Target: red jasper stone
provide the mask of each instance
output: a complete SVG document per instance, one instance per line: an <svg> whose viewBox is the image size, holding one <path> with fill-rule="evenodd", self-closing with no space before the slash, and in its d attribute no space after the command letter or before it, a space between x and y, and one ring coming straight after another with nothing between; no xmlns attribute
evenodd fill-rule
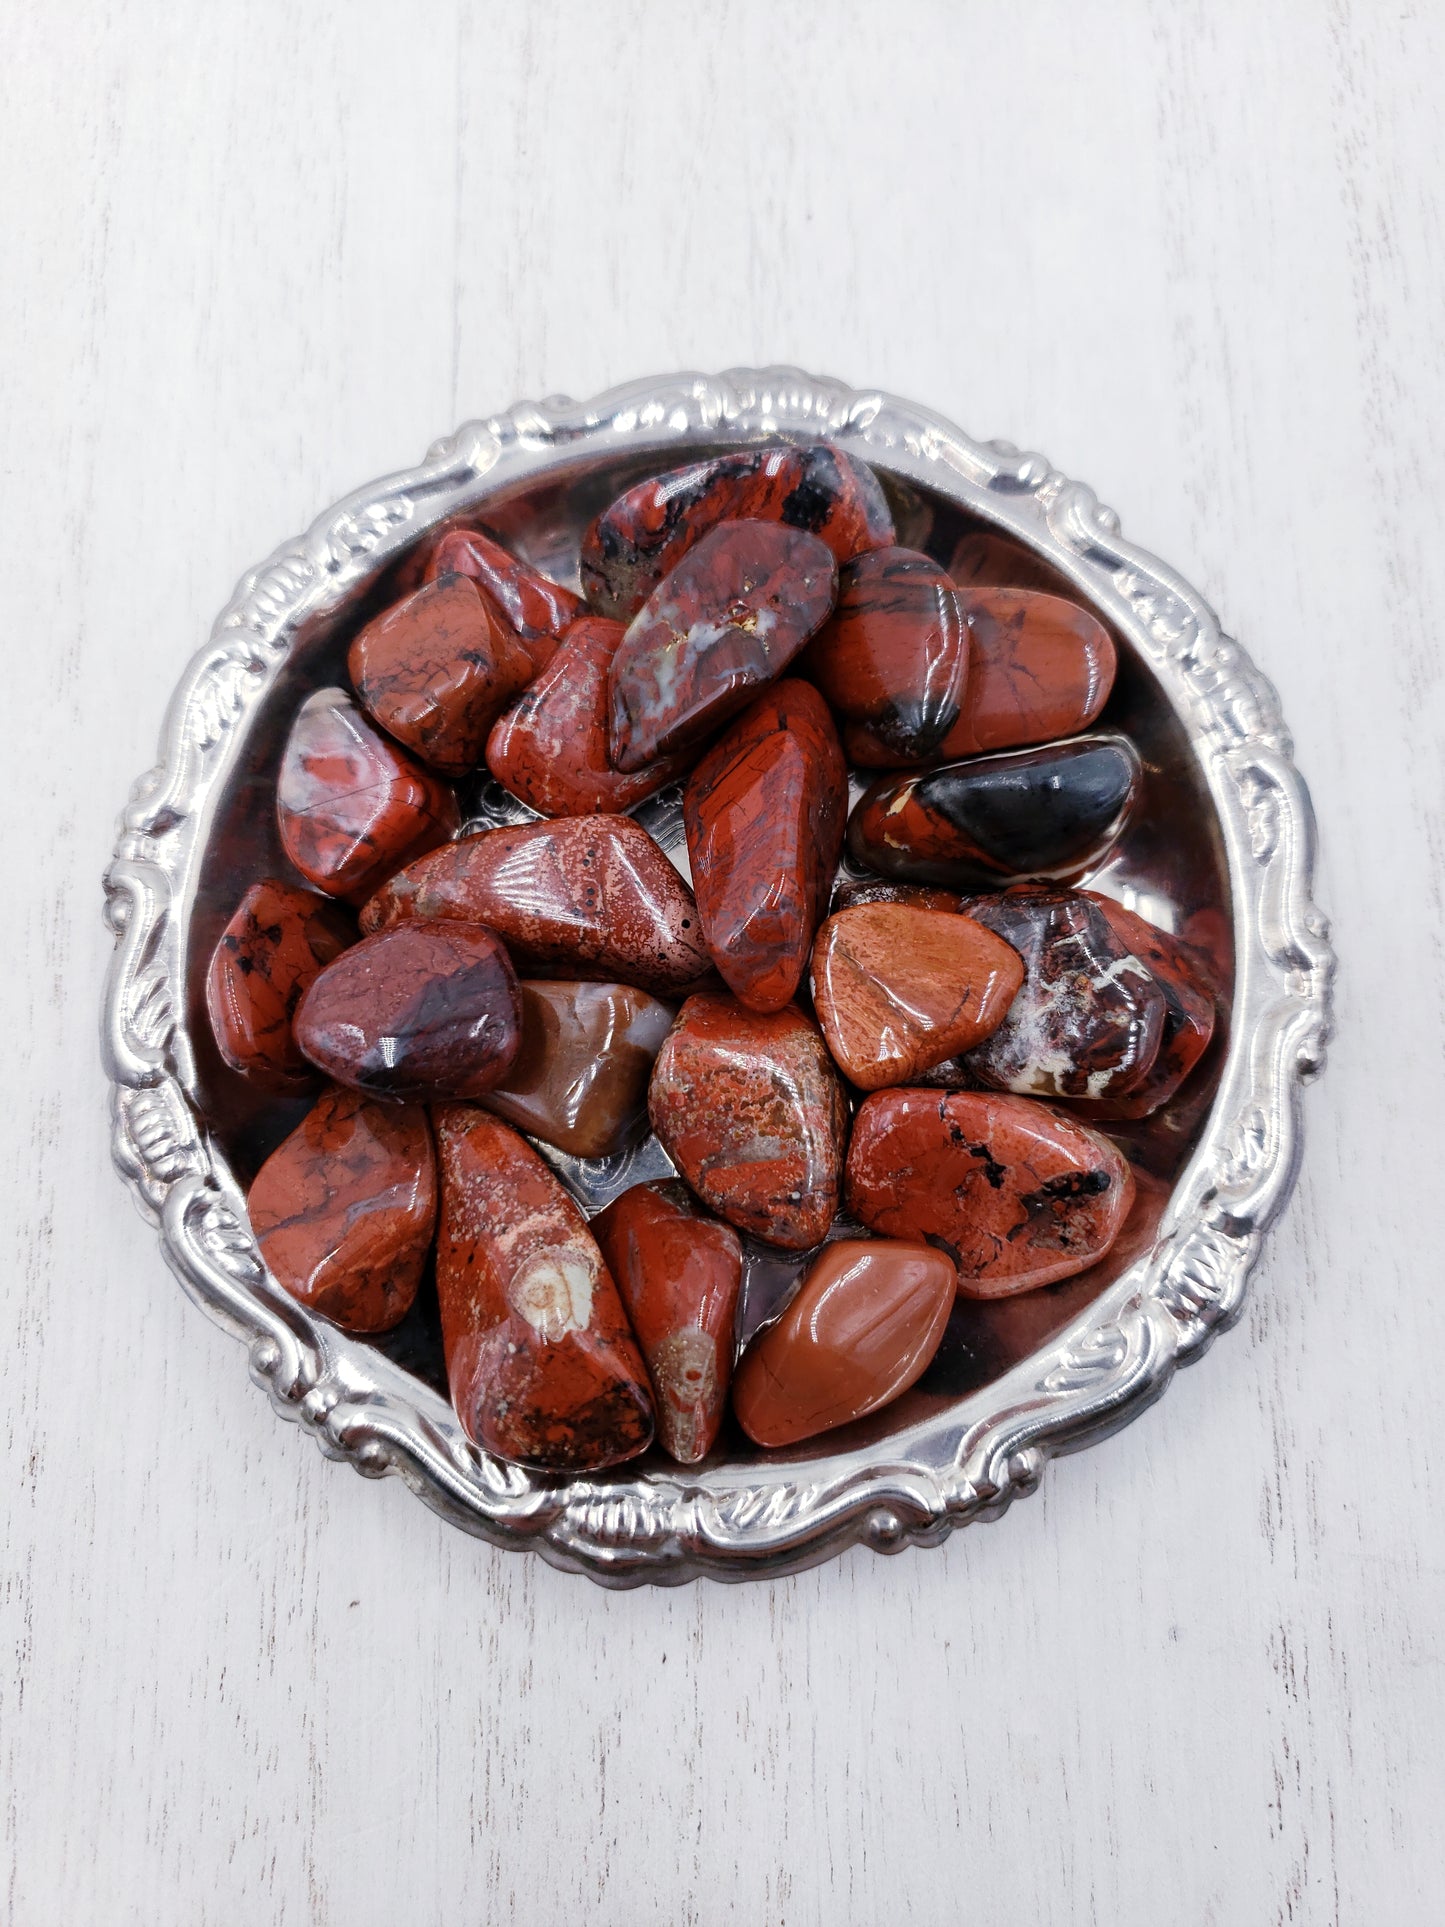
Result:
<svg viewBox="0 0 1445 1927"><path fill-rule="evenodd" d="M779 1319L761 1334L738 1365L733 1394L734 1410L743 1429L756 1444L772 1448L794 1444L882 1408L918 1381L938 1349L955 1298L956 1280L951 1258L923 1243L886 1240L841 1240L828 1245L808 1271L797 1294Z"/></svg>
<svg viewBox="0 0 1445 1927"><path fill-rule="evenodd" d="M1073 1275L1105 1256L1118 1234L1134 1198L1134 1178L1123 1156L1106 1138L1043 1103L990 1093L886 1090L867 1097L856 1115L847 1166L847 1207L864 1225L891 1238L920 1239L953 1257L962 1295L984 1299L1030 1290Z"/></svg>
<svg viewBox="0 0 1445 1927"><path fill-rule="evenodd" d="M442 1183L436 1279L452 1404L468 1436L483 1449L524 1465L559 1471L587 1471L627 1460L646 1449L653 1435L653 1409L647 1376L613 1279L577 1205L536 1153L507 1124L465 1105L445 1105L434 1113Z"/></svg>
<svg viewBox="0 0 1445 1927"><path fill-rule="evenodd" d="M619 1196L590 1226L615 1280L650 1373L654 1390L658 1442L675 1460L690 1465L704 1458L715 1442L724 1412L732 1371L734 1332L742 1272L742 1248L736 1232L701 1211L681 1184L659 1183L636 1186Z"/></svg>
<svg viewBox="0 0 1445 1927"><path fill-rule="evenodd" d="M374 1333L392 1329L411 1308L434 1235L437 1203L436 1173L431 1133L424 1109L375 1102L352 1090L330 1090L263 1165L249 1192L248 1210L263 1258L272 1275L294 1298L351 1332Z"/></svg>
<svg viewBox="0 0 1445 1927"><path fill-rule="evenodd" d="M328 899L276 879L266 879L251 886L225 928L213 954L206 978L207 1008L217 1047L226 1063L266 1087L289 1089L311 1081L312 1071L292 1036L292 1020L299 1002L320 971L356 939L355 929L348 914Z"/></svg>
<svg viewBox="0 0 1445 1927"><path fill-rule="evenodd" d="M1023 962L1006 942L967 916L887 903L850 908L829 917L819 932L812 959L811 988L817 1016L835 1060L854 1084L868 1091L904 1082L989 1036L1004 1019L1023 980Z"/></svg>
<svg viewBox="0 0 1445 1927"><path fill-rule="evenodd" d="M847 770L825 702L810 685L790 678L766 692L738 719L692 773L684 795L684 820L696 901L708 949L729 989L749 1008L765 1012L783 1008L796 991L841 850L847 807Z"/></svg>
<svg viewBox="0 0 1445 1927"><path fill-rule="evenodd" d="M570 626L551 661L523 696L495 723L486 746L488 768L508 790L541 814L551 816L621 813L684 773L687 757L663 758L630 774L614 770L608 756L608 671L624 632L621 624L598 617L581 617Z"/></svg>
<svg viewBox="0 0 1445 1927"><path fill-rule="evenodd" d="M830 908L834 912L871 903L894 903L938 911L959 911L963 906L965 898L958 893L930 886L896 883L876 878L843 878L835 886Z"/></svg>
<svg viewBox="0 0 1445 1927"><path fill-rule="evenodd" d="M958 596L950 579L927 555L903 548L884 548L861 555L841 569L836 610L809 646L803 665L836 713L848 723L865 725L874 740L900 762L924 759L938 751L961 715L969 673L969 639Z"/></svg>
<svg viewBox="0 0 1445 1927"><path fill-rule="evenodd" d="M475 583L453 573L423 587L370 622L350 644L348 669L363 706L381 726L429 765L453 776L465 775L478 764L493 720L534 675L532 660L507 627L489 609Z"/></svg>
<svg viewBox="0 0 1445 1927"><path fill-rule="evenodd" d="M395 1100L476 1097L493 1088L510 1068L521 1042L520 990L505 949L491 931L472 924L448 923L409 923L362 940L319 974L300 1004L294 1022L295 1037L306 1057L337 1081L359 1090Z"/></svg>
<svg viewBox="0 0 1445 1927"><path fill-rule="evenodd" d="M721 524L688 551L634 618L614 656L609 673L609 750L614 767L628 772L694 744L742 707L759 686L778 677L828 615L836 593L836 567L831 552L815 536L773 523L742 521Z"/></svg>
<svg viewBox="0 0 1445 1927"><path fill-rule="evenodd" d="M1217 1010L1210 967L1197 951L1109 899L1092 892L1080 892L1102 912L1119 944L1146 966L1165 999L1165 1014L1160 1044L1152 1066L1139 1083L1128 1092L1095 1102L1084 1100L1075 1106L1080 1116L1136 1120L1151 1115L1171 1099L1207 1049L1214 1031Z"/></svg>
<svg viewBox="0 0 1445 1927"><path fill-rule="evenodd" d="M949 564L949 576L960 589L1004 588L1037 591L1045 594L1069 596L1075 593L1068 579L1027 546L991 529L974 529L960 537Z"/></svg>
<svg viewBox="0 0 1445 1927"><path fill-rule="evenodd" d="M495 537L483 529L462 529L445 532L434 545L426 566L426 580L433 581L452 573L471 578L532 659L535 671L545 667L565 629L581 611L581 601L574 593L553 582L509 552Z"/></svg>
<svg viewBox="0 0 1445 1927"><path fill-rule="evenodd" d="M1145 962L1131 950L1129 938L1120 936L1100 899L1091 894L1021 885L997 896L976 898L968 904L968 915L1003 938L1023 959L1025 980L1003 1024L987 1041L967 1053L964 1067L977 1081L992 1088L1037 1096L1112 1100L1138 1090L1152 1071L1163 1039L1167 1013L1166 997Z"/></svg>
<svg viewBox="0 0 1445 1927"><path fill-rule="evenodd" d="M648 1103L654 1131L687 1182L710 1208L742 1230L788 1249L806 1249L822 1241L837 1208L847 1111L842 1089L819 1030L793 1006L771 1014L754 1013L726 995L705 992L689 999L657 1057Z"/></svg>
<svg viewBox="0 0 1445 1927"><path fill-rule="evenodd" d="M282 757L276 792L278 827L287 856L301 874L326 894L360 904L391 871L449 839L460 825L456 799L449 787L374 729L343 689L331 688L315 692L299 709Z"/></svg>
<svg viewBox="0 0 1445 1927"><path fill-rule="evenodd" d="M625 982L662 996L683 994L710 973L693 895L658 846L631 817L600 815L538 822L486 831L460 840L390 879L362 910L361 927L370 932L407 919L453 918L490 925L504 940L514 958L530 975Z"/></svg>
<svg viewBox="0 0 1445 1927"><path fill-rule="evenodd" d="M894 541L894 525L881 488L868 467L836 447L821 442L810 446L744 450L697 462L643 482L616 500L587 530L581 547L581 577L586 598L601 614L630 620L693 545L721 522L740 519L781 523L817 536L839 562Z"/></svg>

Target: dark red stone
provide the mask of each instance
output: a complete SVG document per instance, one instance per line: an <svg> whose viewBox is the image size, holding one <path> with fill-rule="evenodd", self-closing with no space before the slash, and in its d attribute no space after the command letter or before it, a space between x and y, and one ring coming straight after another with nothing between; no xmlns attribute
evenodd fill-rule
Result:
<svg viewBox="0 0 1445 1927"><path fill-rule="evenodd" d="M376 1333L395 1327L411 1308L435 1232L437 1196L435 1163L430 1128L423 1108L373 1102L354 1090L330 1090L263 1165L249 1192L248 1210L263 1258L272 1275L296 1299L351 1332Z"/></svg>
<svg viewBox="0 0 1445 1927"><path fill-rule="evenodd" d="M460 823L456 799L449 787L377 731L343 690L331 687L314 693L299 709L283 754L276 790L278 828L285 853L301 874L328 894L360 904L393 870L451 838Z"/></svg>
<svg viewBox="0 0 1445 1927"><path fill-rule="evenodd" d="M503 938L515 960L531 975L631 983L661 996L684 994L711 972L692 893L658 846L631 817L599 815L537 822L492 830L462 839L392 878L362 909L361 928L371 932L407 919L455 918L488 925Z"/></svg>
<svg viewBox="0 0 1445 1927"><path fill-rule="evenodd" d="M847 1164L847 1207L863 1224L889 1238L919 1239L954 1257L961 1294L981 1299L1030 1290L1071 1276L1104 1257L1120 1231L1135 1195L1129 1164L1107 1139L1049 1106L1019 1097L988 1093L885 1090L867 1097L856 1115Z"/></svg>
<svg viewBox="0 0 1445 1927"><path fill-rule="evenodd" d="M742 1274L741 1244L735 1231L700 1210L681 1184L657 1183L632 1187L592 1221L591 1228L616 1283L647 1364L654 1390L658 1443L675 1459L687 1465L702 1460L715 1442L724 1412L732 1371L735 1321Z"/></svg>
<svg viewBox="0 0 1445 1927"><path fill-rule="evenodd" d="M471 578L532 659L536 671L545 667L565 630L581 611L581 599L517 558L488 531L479 528L449 530L436 541L425 568L428 582L452 573Z"/></svg>
<svg viewBox="0 0 1445 1927"><path fill-rule="evenodd" d="M928 886L893 882L872 877L858 879L845 877L836 882L830 906L832 912L873 903L894 903L938 911L959 911L965 900L959 893Z"/></svg>
<svg viewBox="0 0 1445 1927"><path fill-rule="evenodd" d="M1075 593L1067 578L1025 545L992 529L974 529L960 537L949 564L949 574L955 585L964 590L999 588L1035 591L1052 596L1069 596Z"/></svg>
<svg viewBox="0 0 1445 1927"><path fill-rule="evenodd" d="M506 1074L516 1056L521 1038L521 992L505 949L491 931L468 923L408 923L362 940L321 973L303 999L293 1022L296 1040L307 1057L336 1081L368 1093L397 1100L476 1097L489 1090Z"/></svg>
<svg viewBox="0 0 1445 1927"><path fill-rule="evenodd" d="M217 1046L224 1061L266 1088L293 1089L311 1081L312 1069L293 1038L292 1021L299 1002L321 970L357 939L351 917L331 900L274 878L252 884L223 932L211 959L206 982L207 1009Z"/></svg>
<svg viewBox="0 0 1445 1927"><path fill-rule="evenodd" d="M430 766L455 777L469 773L480 761L492 721L534 675L532 660L507 627L493 614L474 582L454 573L422 587L369 623L350 644L348 670L364 708L382 727Z"/></svg>
<svg viewBox="0 0 1445 1927"><path fill-rule="evenodd" d="M709 951L729 989L749 1008L766 1012L782 1008L796 992L841 850L847 807L847 772L831 716L815 688L790 678L767 691L743 713L697 767L685 788L684 817L695 897Z"/></svg>
<svg viewBox="0 0 1445 1927"><path fill-rule="evenodd" d="M1080 892L1099 908L1120 944L1147 966L1165 999L1165 1015L1160 1044L1153 1065L1139 1084L1126 1093L1096 1102L1082 1101L1072 1107L1081 1115L1103 1119L1139 1119L1151 1115L1171 1099L1206 1051L1215 1029L1216 1005L1211 969L1199 952L1108 898L1092 892Z"/></svg>
<svg viewBox="0 0 1445 1927"><path fill-rule="evenodd" d="M624 632L621 624L599 617L581 617L571 625L547 667L492 730L486 748L488 768L505 787L539 813L550 816L621 813L685 772L688 757L663 758L630 774L614 770L608 756L608 670Z"/></svg>
<svg viewBox="0 0 1445 1927"><path fill-rule="evenodd" d="M823 1239L837 1208L847 1111L842 1089L819 1030L793 1006L767 1015L749 1011L729 996L705 992L689 999L657 1057L648 1101L654 1130L686 1181L709 1207L740 1229L788 1249L806 1250Z"/></svg>
<svg viewBox="0 0 1445 1927"><path fill-rule="evenodd" d="M694 544L721 522L741 519L781 523L819 537L840 564L863 551L893 543L893 522L879 484L868 467L836 447L821 443L806 446L743 450L697 462L643 482L624 494L596 519L582 539L581 570L584 592L592 606L605 615L628 621Z"/></svg>
<svg viewBox="0 0 1445 1927"><path fill-rule="evenodd" d="M579 1209L537 1154L506 1124L466 1105L445 1105L435 1113L441 1180L441 1216L437 1258L437 1284L449 1384L454 1408L468 1436L484 1450L525 1465L557 1471L585 1471L625 1461L645 1450L653 1435L653 1409L646 1368L630 1331L617 1288Z"/></svg>
<svg viewBox="0 0 1445 1927"><path fill-rule="evenodd" d="M760 686L777 678L829 614L836 592L836 567L831 553L815 536L774 523L740 521L721 524L687 552L633 620L615 654L609 674L609 750L614 767L630 771L695 744L743 706Z"/></svg>

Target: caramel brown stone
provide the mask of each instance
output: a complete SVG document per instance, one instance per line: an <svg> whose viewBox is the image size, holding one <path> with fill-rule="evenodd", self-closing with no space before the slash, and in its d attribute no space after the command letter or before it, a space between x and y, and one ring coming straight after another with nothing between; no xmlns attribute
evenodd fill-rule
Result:
<svg viewBox="0 0 1445 1927"><path fill-rule="evenodd" d="M432 582L454 572L475 581L482 594L530 657L536 671L544 669L568 625L582 612L580 598L513 555L495 536L481 527L448 530L435 542L426 565L426 579Z"/></svg>
<svg viewBox="0 0 1445 1927"><path fill-rule="evenodd" d="M507 1124L467 1105L444 1105L434 1113L441 1175L441 1216L437 1255L437 1284L449 1384L454 1408L467 1435L483 1449L524 1465L559 1471L589 1470L625 1461L645 1450L653 1435L653 1408L647 1374L610 1273L577 1205L536 1153Z"/></svg>
<svg viewBox="0 0 1445 1927"><path fill-rule="evenodd" d="M263 1165L249 1192L248 1210L263 1258L272 1275L294 1298L351 1332L376 1334L398 1324L413 1303L435 1230L437 1195L433 1142L424 1110L376 1102L352 1090L330 1090Z"/></svg>
<svg viewBox="0 0 1445 1927"><path fill-rule="evenodd" d="M293 1038L292 1022L298 1003L322 969L357 939L351 917L331 900L274 878L251 885L225 928L213 954L206 978L207 1010L217 1046L225 1062L265 1088L300 1088L312 1079L312 1069Z"/></svg>

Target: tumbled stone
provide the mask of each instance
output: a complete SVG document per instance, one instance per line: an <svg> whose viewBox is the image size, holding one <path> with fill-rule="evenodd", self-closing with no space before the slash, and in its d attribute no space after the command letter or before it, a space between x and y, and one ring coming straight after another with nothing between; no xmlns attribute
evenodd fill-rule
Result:
<svg viewBox="0 0 1445 1927"><path fill-rule="evenodd" d="M519 559L484 529L458 529L445 532L433 546L426 567L427 581L455 573L472 579L532 659L535 671L545 667L568 625L581 613L581 599Z"/></svg>
<svg viewBox="0 0 1445 1927"><path fill-rule="evenodd" d="M365 709L385 730L432 767L455 777L469 773L480 761L493 720L534 675L532 660L509 629L493 614L473 581L451 573L419 589L369 623L352 642L348 658L349 675Z"/></svg>
<svg viewBox="0 0 1445 1927"><path fill-rule="evenodd" d="M294 1021L295 1038L306 1057L336 1081L372 1094L398 1100L475 1097L495 1087L517 1056L521 1034L521 996L506 950L491 931L469 923L409 923L363 939L320 973L301 1002Z"/></svg>
<svg viewBox="0 0 1445 1927"><path fill-rule="evenodd" d="M467 1435L482 1449L527 1466L560 1471L591 1470L630 1459L647 1448L654 1431L648 1374L630 1330L616 1286L577 1205L537 1154L507 1124L466 1105L443 1105L434 1113L441 1177L437 1285L449 1386L455 1411Z"/></svg>
<svg viewBox="0 0 1445 1927"><path fill-rule="evenodd" d="M409 919L455 918L488 925L503 938L515 960L529 975L624 982L663 996L684 994L711 973L693 895L656 843L631 817L597 815L508 826L464 838L392 878L361 910L361 927L369 932Z"/></svg>
<svg viewBox="0 0 1445 1927"><path fill-rule="evenodd" d="M750 1011L726 994L702 993L689 999L657 1057L648 1103L654 1131L687 1182L709 1207L740 1229L787 1249L806 1249L821 1241L836 1212L847 1114L843 1091L819 1030L793 1006L768 1015Z"/></svg>
<svg viewBox="0 0 1445 1927"><path fill-rule="evenodd" d="M630 620L693 545L721 522L741 519L780 523L815 535L839 562L894 541L893 523L880 485L867 466L836 447L821 443L807 446L744 450L700 461L643 482L624 494L597 518L584 535L581 553L581 582L590 605L607 616Z"/></svg>
<svg viewBox="0 0 1445 1927"><path fill-rule="evenodd" d="M960 893L929 886L893 882L874 877L855 878L842 876L835 884L830 906L832 912L873 903L889 903L910 905L917 908L941 911L956 911L962 909L965 899Z"/></svg>
<svg viewBox="0 0 1445 1927"><path fill-rule="evenodd" d="M481 1100L486 1107L520 1129L578 1158L608 1157L626 1148L645 1133L648 1083L656 1053L673 1022L673 1008L638 989L620 983L522 982L522 1037L518 1054L502 1080Z"/></svg>
<svg viewBox="0 0 1445 1927"><path fill-rule="evenodd" d="M830 713L815 688L790 678L768 690L742 714L695 769L684 792L684 819L695 898L709 952L728 987L749 1008L766 1012L782 1008L796 992L840 854L847 811L847 772Z"/></svg>
<svg viewBox="0 0 1445 1927"><path fill-rule="evenodd" d="M1072 878L1099 864L1126 825L1142 781L1138 754L1126 737L1100 736L942 766L922 773L881 779L862 796L850 818L848 842L853 859L889 877L963 890L983 890L1020 877Z"/></svg>
<svg viewBox="0 0 1445 1927"><path fill-rule="evenodd" d="M431 1245L436 1223L437 1185L431 1132L423 1108L376 1102L353 1090L329 1090L294 1132L266 1160L251 1187L247 1208L263 1259L274 1278L297 1300L351 1332L376 1333L392 1329L411 1308Z"/></svg>
<svg viewBox="0 0 1445 1927"><path fill-rule="evenodd" d="M780 1318L760 1334L738 1365L733 1392L734 1411L745 1433L758 1445L775 1448L794 1444L874 1412L902 1394L920 1378L938 1349L956 1295L955 1269L949 1257L923 1243L898 1240L839 1240L828 1245L809 1269L797 1293Z"/></svg>
<svg viewBox="0 0 1445 1927"><path fill-rule="evenodd" d="M855 1118L845 1180L848 1209L860 1222L889 1238L920 1239L953 1257L962 1295L984 1299L1029 1290L1072 1276L1102 1258L1116 1239L1134 1198L1134 1177L1119 1150L1093 1129L1033 1100L993 1093L886 1090L866 1097Z"/></svg>
<svg viewBox="0 0 1445 1927"><path fill-rule="evenodd" d="M1023 980L1023 962L1009 944L966 915L885 903L858 906L830 916L819 931L811 963L811 990L817 1017L834 1058L850 1081L867 1091L903 1082L988 1037L1002 1023Z"/></svg>
<svg viewBox="0 0 1445 1927"><path fill-rule="evenodd" d="M292 1021L299 1002L320 971L357 938L350 916L330 899L275 879L264 879L248 889L217 943L206 977L207 1010L217 1047L226 1063L266 1088L295 1088L311 1080L312 1070L292 1036Z"/></svg>
<svg viewBox="0 0 1445 1927"><path fill-rule="evenodd" d="M1067 578L1027 546L993 529L981 528L968 531L957 542L949 564L949 576L963 590L994 588L1030 590L1050 595L1070 595L1074 592Z"/></svg>
<svg viewBox="0 0 1445 1927"><path fill-rule="evenodd" d="M746 704L758 687L777 678L829 614L836 590L836 566L831 552L812 535L774 523L739 521L720 524L687 552L633 620L615 654L609 672L609 753L616 768L629 772L695 744Z"/></svg>
<svg viewBox="0 0 1445 1927"><path fill-rule="evenodd" d="M1093 1102L1086 1100L1074 1106L1082 1116L1138 1120L1154 1113L1170 1100L1200 1060L1212 1039L1217 1015L1211 968L1199 952L1108 898L1089 892L1080 892L1102 912L1119 944L1146 966L1164 996L1165 1012L1160 1043L1153 1064L1140 1082L1125 1092Z"/></svg>
<svg viewBox="0 0 1445 1927"><path fill-rule="evenodd" d="M900 762L922 760L938 752L962 714L969 677L969 636L956 590L944 571L925 554L901 548L873 549L845 565L840 574L838 600L832 615L808 648L802 666L844 723L866 726L870 738Z"/></svg>
<svg viewBox="0 0 1445 1927"><path fill-rule="evenodd" d="M1115 1099L1139 1088L1154 1066L1163 1038L1167 1011L1166 998L1147 966L1115 928L1100 899L1091 894L1020 885L999 895L972 899L967 914L1003 938L1024 960L1024 982L1002 1026L985 1042L967 1053L963 1064L978 1082L997 1089L1044 1097Z"/></svg>
<svg viewBox="0 0 1445 1927"><path fill-rule="evenodd" d="M276 788L277 823L284 852L302 875L325 893L360 904L393 869L449 840L460 824L456 799L449 786L377 731L343 689L318 690L299 709L283 753Z"/></svg>
<svg viewBox="0 0 1445 1927"><path fill-rule="evenodd" d="M741 1244L735 1230L702 1212L680 1183L652 1183L629 1188L592 1222L591 1228L619 1290L652 1379L659 1445L681 1464L697 1463L712 1448L722 1420L731 1379L735 1321L742 1274Z"/></svg>
<svg viewBox="0 0 1445 1927"><path fill-rule="evenodd" d="M621 624L599 617L581 617L570 626L550 662L527 691L495 724L486 745L487 764L494 778L533 809L546 816L621 813L685 772L687 757L662 758L628 774L613 768L608 755L608 670L624 632Z"/></svg>

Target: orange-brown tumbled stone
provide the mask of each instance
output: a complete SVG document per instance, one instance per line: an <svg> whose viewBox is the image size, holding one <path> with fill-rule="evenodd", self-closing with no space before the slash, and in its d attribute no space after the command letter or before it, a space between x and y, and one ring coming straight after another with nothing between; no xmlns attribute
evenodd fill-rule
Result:
<svg viewBox="0 0 1445 1927"><path fill-rule="evenodd" d="M624 1461L645 1450L654 1432L649 1379L610 1273L577 1205L537 1154L507 1125L470 1106L446 1105L434 1112L441 1176L441 1214L437 1258L437 1284L449 1384L454 1408L469 1437L483 1449L525 1465L561 1471L588 1470Z"/></svg>
<svg viewBox="0 0 1445 1927"><path fill-rule="evenodd" d="M292 1020L300 1001L321 970L356 940L356 931L348 913L327 898L275 879L266 879L251 886L225 928L213 954L206 980L207 1009L217 1046L226 1063L263 1086L285 1090L310 1082L313 1071L293 1037Z"/></svg>
<svg viewBox="0 0 1445 1927"><path fill-rule="evenodd" d="M1100 1134L1036 1100L987 1093L883 1090L866 1098L855 1117L845 1179L848 1208L864 1225L890 1238L921 1239L954 1258L960 1293L975 1298L999 1297L1053 1283L1085 1269L1109 1252L1135 1197L1133 1176L1120 1151Z"/></svg>
<svg viewBox="0 0 1445 1927"><path fill-rule="evenodd" d="M527 653L538 671L545 667L565 630L581 611L580 598L519 559L484 528L450 529L435 542L425 566L426 579L433 582L452 572L472 579Z"/></svg>
<svg viewBox="0 0 1445 1927"><path fill-rule="evenodd" d="M963 914L876 902L831 915L819 931L811 966L812 995L817 1015L833 1057L853 1083L868 1091L904 1082L987 1037L1003 1021L1024 977L1023 961L1004 940Z"/></svg>
<svg viewBox="0 0 1445 1927"><path fill-rule="evenodd" d="M432 1137L424 1109L375 1102L354 1091L338 1089L327 1092L298 1128L266 1160L249 1191L248 1210L265 1264L280 1284L298 1300L348 1330L362 1334L388 1330L399 1322L412 1306L435 1229L437 1193Z"/></svg>
<svg viewBox="0 0 1445 1927"><path fill-rule="evenodd" d="M621 1294L653 1382L659 1443L672 1457L687 1465L702 1459L714 1443L723 1416L731 1375L735 1322L741 1279L741 1244L735 1231L701 1211L681 1184L657 1183L632 1187L592 1221L591 1228Z"/></svg>
<svg viewBox="0 0 1445 1927"><path fill-rule="evenodd" d="M915 1384L938 1349L955 1296L955 1270L948 1257L922 1243L887 1240L842 1240L828 1245L809 1270L797 1294L779 1319L762 1333L738 1364L732 1400L741 1427L755 1443L765 1447L785 1447L876 1411Z"/></svg>

